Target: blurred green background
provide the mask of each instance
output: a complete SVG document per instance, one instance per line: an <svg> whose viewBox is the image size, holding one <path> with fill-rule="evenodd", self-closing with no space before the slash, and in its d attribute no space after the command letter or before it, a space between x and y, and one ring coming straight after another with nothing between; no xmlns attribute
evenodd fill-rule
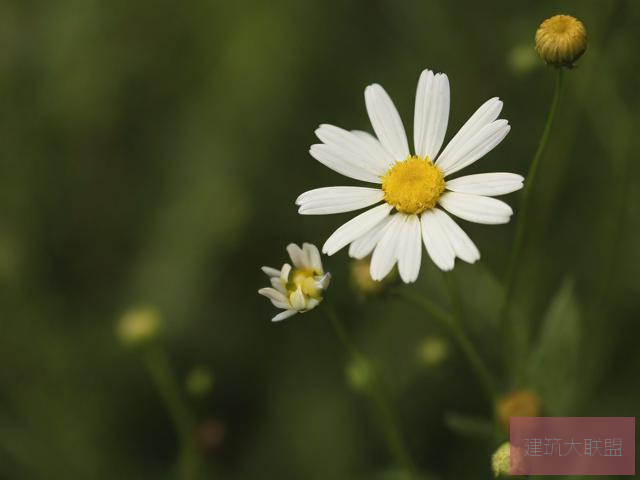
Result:
<svg viewBox="0 0 640 480"><path fill-rule="evenodd" d="M260 265L281 266L289 241L322 243L348 216L299 217L293 203L298 194L310 188L351 183L312 159L307 152L319 123L370 130L363 102L363 87L379 81L389 92L410 129L417 78L423 67L448 73L451 82L451 113L447 139L486 98L500 96L513 131L495 151L464 172L509 171L525 174L542 129L553 88L554 72L535 57L532 38L540 21L558 12L580 17L589 32L589 49L575 70L568 72L559 116L538 177L515 301L521 314L544 333L536 343L540 360L518 385L506 379L495 357L500 350L494 317L514 224L494 227L462 223L484 255L478 266L459 265L454 271L462 290L467 328L500 379L501 392L530 387L539 393L545 414L575 416L636 416L639 407L640 229L640 183L638 168L640 3L631 0L491 2L429 0L193 1L1 0L0 5L0 195L0 479L174 479L178 448L175 430L138 353L120 343L114 329L121 314L134 305L152 305L162 313L162 339L181 385L196 365L211 370L215 382L210 392L188 400L197 421L197 443L206 464L205 479L296 479L389 478L394 466L364 399L345 380L345 356L320 309L278 324L269 323L276 310L255 291L266 284ZM375 360L388 387L411 452L425 478L489 478L490 455L497 445L474 427L491 411L466 363L445 332L417 309L386 297L361 300L348 284L348 256L343 252L324 260L335 279L327 294L364 351ZM419 282L412 288L445 305L441 275L425 256ZM426 338L447 342L444 357L428 365L417 353ZM506 199L518 211L518 195Z"/></svg>

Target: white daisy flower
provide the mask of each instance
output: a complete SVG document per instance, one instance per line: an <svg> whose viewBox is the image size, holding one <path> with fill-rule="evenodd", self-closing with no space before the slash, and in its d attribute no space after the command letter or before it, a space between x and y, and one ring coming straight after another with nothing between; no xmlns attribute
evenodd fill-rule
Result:
<svg viewBox="0 0 640 480"><path fill-rule="evenodd" d="M292 243L286 247L294 267L286 262L280 270L265 266L261 268L270 278L272 287L259 289L258 293L270 299L275 307L285 310L274 317L271 321L278 321L286 319L299 312L306 312L316 307L322 300L322 294L329 284L331 276L323 271L320 253L315 245L307 243L303 244L302 248Z"/></svg>
<svg viewBox="0 0 640 480"><path fill-rule="evenodd" d="M430 257L439 268L446 271L453 269L456 257L472 264L480 258L479 251L467 235L445 211L467 221L486 224L507 224L513 211L506 203L491 197L506 194L522 188L523 176L510 173L487 173L464 176L453 179L446 178L470 165L490 151L502 141L511 128L506 120L497 118L504 104L497 98L488 99L469 119L441 152L449 116L450 91L448 78L445 74L424 70L419 79L416 96L414 124L414 154L411 154L402 121L390 97L380 85L374 83L365 89L366 108L377 138L363 131L348 131L332 125L322 125L314 132L323 143L310 146L310 153L315 159L339 173L356 180L377 184L376 188L350 186L328 187L307 191L296 199L300 214L313 215L340 213L361 209L383 202L350 220L335 231L324 244L322 252L331 255L350 244L349 255L360 259L373 252L370 269L373 280L382 280L398 262L399 274L405 283L416 281L420 267L423 242Z"/></svg>

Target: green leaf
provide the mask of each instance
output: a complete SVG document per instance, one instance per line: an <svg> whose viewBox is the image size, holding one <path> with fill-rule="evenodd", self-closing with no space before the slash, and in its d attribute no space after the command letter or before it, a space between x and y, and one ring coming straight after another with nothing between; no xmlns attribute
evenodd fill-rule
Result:
<svg viewBox="0 0 640 480"><path fill-rule="evenodd" d="M527 369L529 384L538 392L542 399L546 414L558 416L570 415L577 389L574 384L580 369L579 347L581 335L580 311L575 296L572 280L565 280L553 299L545 315L537 342L532 349L529 358Z"/></svg>
<svg viewBox="0 0 640 480"><path fill-rule="evenodd" d="M488 419L483 417L471 416L461 414L453 412L449 412L445 414L444 421L448 428L458 435L466 437L479 438L491 438L493 431L493 423Z"/></svg>

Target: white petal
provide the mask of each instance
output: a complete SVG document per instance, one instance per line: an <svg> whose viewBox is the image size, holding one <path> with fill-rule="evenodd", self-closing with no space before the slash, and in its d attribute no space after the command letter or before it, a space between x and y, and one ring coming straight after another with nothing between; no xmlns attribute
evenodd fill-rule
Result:
<svg viewBox="0 0 640 480"><path fill-rule="evenodd" d="M370 173L377 176L384 174L387 168L388 162L386 158L381 160L377 154L369 155L371 142L352 132L329 124L322 124L315 132L317 137L326 145L330 147L342 157L347 159L353 164L358 166Z"/></svg>
<svg viewBox="0 0 640 480"><path fill-rule="evenodd" d="M415 282L418 276L421 264L421 254L422 250L421 233L421 225L418 215L407 215L406 220L402 228L400 244L400 247L397 253L398 261L398 268L400 276L405 283L410 283Z"/></svg>
<svg viewBox="0 0 640 480"><path fill-rule="evenodd" d="M289 275L290 275L292 268L288 263L285 263L281 269L280 278L280 279L283 283L287 283L289 279Z"/></svg>
<svg viewBox="0 0 640 480"><path fill-rule="evenodd" d="M270 277L279 277L280 275L280 270L278 270L274 268L266 266L261 267L261 268L264 273Z"/></svg>
<svg viewBox="0 0 640 480"><path fill-rule="evenodd" d="M273 277L269 280L273 288L279 291L284 294L286 293L286 283L282 281L282 279L278 277Z"/></svg>
<svg viewBox="0 0 640 480"><path fill-rule="evenodd" d="M410 154L405 130L397 110L387 92L378 84L369 85L365 90L365 99L367 111L372 125L377 137L389 152L394 156L394 160L403 160Z"/></svg>
<svg viewBox="0 0 640 480"><path fill-rule="evenodd" d="M269 288L263 288L258 291L259 294L264 296L270 299L274 306L281 308L286 309L290 307L289 302L286 296L281 292L273 288L267 287Z"/></svg>
<svg viewBox="0 0 640 480"><path fill-rule="evenodd" d="M384 166L386 168L390 168L395 161L394 155L386 149L375 136L367 132L359 130L352 130L351 132L362 140L367 149L367 154L379 164Z"/></svg>
<svg viewBox="0 0 640 480"><path fill-rule="evenodd" d="M367 256L372 252L382 237L386 228L391 220L392 216L388 216L364 234L351 243L349 250L349 256L357 259L361 259Z"/></svg>
<svg viewBox="0 0 640 480"><path fill-rule="evenodd" d="M309 267L319 274L323 274L323 268L319 251L317 247L313 244L307 243L303 243L303 251L307 259Z"/></svg>
<svg viewBox="0 0 640 480"><path fill-rule="evenodd" d="M272 318L272 321L275 322L283 320L288 318L296 314L298 312L295 310L287 310L285 311L280 313Z"/></svg>
<svg viewBox="0 0 640 480"><path fill-rule="evenodd" d="M424 70L421 75L417 87L414 117L414 144L416 154L423 158L435 159L443 143L448 123L450 100L450 91L448 77L441 73L435 75L429 70Z"/></svg>
<svg viewBox="0 0 640 480"><path fill-rule="evenodd" d="M386 203L366 211L355 217L337 229L327 240L323 246L322 250L324 254L332 255L342 248L356 239L372 228L387 216L393 207Z"/></svg>
<svg viewBox="0 0 640 480"><path fill-rule="evenodd" d="M331 278L331 274L327 272L327 273L321 276L315 283L317 288L321 290L325 290L328 288Z"/></svg>
<svg viewBox="0 0 640 480"><path fill-rule="evenodd" d="M321 301L315 298L308 298L306 302L305 309L305 311L307 311L311 310L317 306L320 302Z"/></svg>
<svg viewBox="0 0 640 480"><path fill-rule="evenodd" d="M360 165L354 162L352 158L344 157L340 152L336 152L332 147L324 144L316 144L311 146L309 152L311 156L329 168L343 175L354 179L372 183L381 183L381 179L377 176L368 171Z"/></svg>
<svg viewBox="0 0 640 480"><path fill-rule="evenodd" d="M394 214L381 239L377 245L373 253L370 265L370 274L373 280L380 281L389 274L396 262L399 238L405 219L404 214Z"/></svg>
<svg viewBox="0 0 640 480"><path fill-rule="evenodd" d="M495 172L497 173L489 173L470 175L457 178L446 182L446 188L452 191L477 195L492 196L504 195L518 190L522 188L524 178L519 175L511 173Z"/></svg>
<svg viewBox="0 0 640 480"><path fill-rule="evenodd" d="M297 268L304 268L305 264L303 252L301 248L297 245L291 242L286 248L287 252L288 252L293 264Z"/></svg>
<svg viewBox="0 0 640 480"><path fill-rule="evenodd" d="M424 244L429 255L435 264L443 271L448 271L453 269L455 261L455 253L444 229L436 213L432 209L424 212L421 217L422 235Z"/></svg>
<svg viewBox="0 0 640 480"><path fill-rule="evenodd" d="M299 285L296 290L290 294L289 299L292 308L299 311L306 309L306 301L304 293L303 294L302 289Z"/></svg>
<svg viewBox="0 0 640 480"><path fill-rule="evenodd" d="M448 237L451 245L457 257L468 263L473 263L480 259L480 253L474 243L458 224L447 214L443 211L435 207L432 211L433 211Z"/></svg>
<svg viewBox="0 0 640 480"><path fill-rule="evenodd" d="M451 192L446 192L439 198L439 203L449 212L465 220L477 223L486 224L499 224L508 223L513 212L510 206L503 202L494 198L482 196Z"/></svg>
<svg viewBox="0 0 640 480"><path fill-rule="evenodd" d="M296 200L296 204L300 206L298 211L300 214L311 215L342 213L359 209L370 206L382 200L384 196L384 192L379 188L355 187L325 187L308 191L300 195Z"/></svg>
<svg viewBox="0 0 640 480"><path fill-rule="evenodd" d="M507 121L503 119L499 119L484 127L464 144L460 144L454 151L444 158L444 153L438 161L438 165L446 176L466 167L485 155L501 142L510 131L510 127Z"/></svg>
<svg viewBox="0 0 640 480"><path fill-rule="evenodd" d="M436 163L446 160L448 156L455 153L459 146L466 143L478 133L482 128L496 120L502 109L503 103L496 97L494 97L484 103L477 110L461 128L448 144Z"/></svg>

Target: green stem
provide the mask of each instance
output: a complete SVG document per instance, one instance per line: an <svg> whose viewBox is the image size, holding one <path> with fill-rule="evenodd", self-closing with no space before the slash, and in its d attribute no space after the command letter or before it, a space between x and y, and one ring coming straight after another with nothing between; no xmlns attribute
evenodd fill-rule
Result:
<svg viewBox="0 0 640 480"><path fill-rule="evenodd" d="M528 214L531 202L531 196L540 162L548 142L560 100L564 77L564 68L558 68L553 99L549 110L544 128L534 155L525 181L520 204L520 208L517 218L516 231L510 257L505 276L505 290L504 297L499 314L500 331L507 332L511 331L508 321L508 314L515 284L516 271L520 262L520 258L524 244ZM509 338L512 336L508 333Z"/></svg>
<svg viewBox="0 0 640 480"><path fill-rule="evenodd" d="M454 275L453 271L445 274L447 284L450 296L452 309L451 322L451 330L459 345L467 357L478 378L481 385L491 405L494 406L496 395L494 382L492 377L477 351L468 337L465 333L462 321L462 312L459 291Z"/></svg>
<svg viewBox="0 0 640 480"><path fill-rule="evenodd" d="M180 451L178 462L179 478L183 480L193 480L198 478L199 462L199 456L194 436L194 419L182 394L170 361L165 351L158 345L150 345L144 353L144 362L157 391L169 413L180 442Z"/></svg>
<svg viewBox="0 0 640 480"><path fill-rule="evenodd" d="M388 447L398 463L405 471L405 478L409 480L415 476L415 469L407 448L396 418L390 406L386 392L372 364L362 352L358 349L332 307L327 304L324 309L338 337L346 351L353 361L366 365L370 372L370 381L365 391L369 396L376 412L379 417Z"/></svg>
<svg viewBox="0 0 640 480"><path fill-rule="evenodd" d="M466 357L477 378L479 383L485 394L493 410L495 403L496 393L493 379L488 369L462 327L459 314L451 315L442 308L427 298L404 289L397 291L403 298L425 310L429 315L450 330L456 342ZM457 299L457 295L452 287L452 303L455 310L459 312L459 302ZM451 279L448 279L448 283L451 283Z"/></svg>

